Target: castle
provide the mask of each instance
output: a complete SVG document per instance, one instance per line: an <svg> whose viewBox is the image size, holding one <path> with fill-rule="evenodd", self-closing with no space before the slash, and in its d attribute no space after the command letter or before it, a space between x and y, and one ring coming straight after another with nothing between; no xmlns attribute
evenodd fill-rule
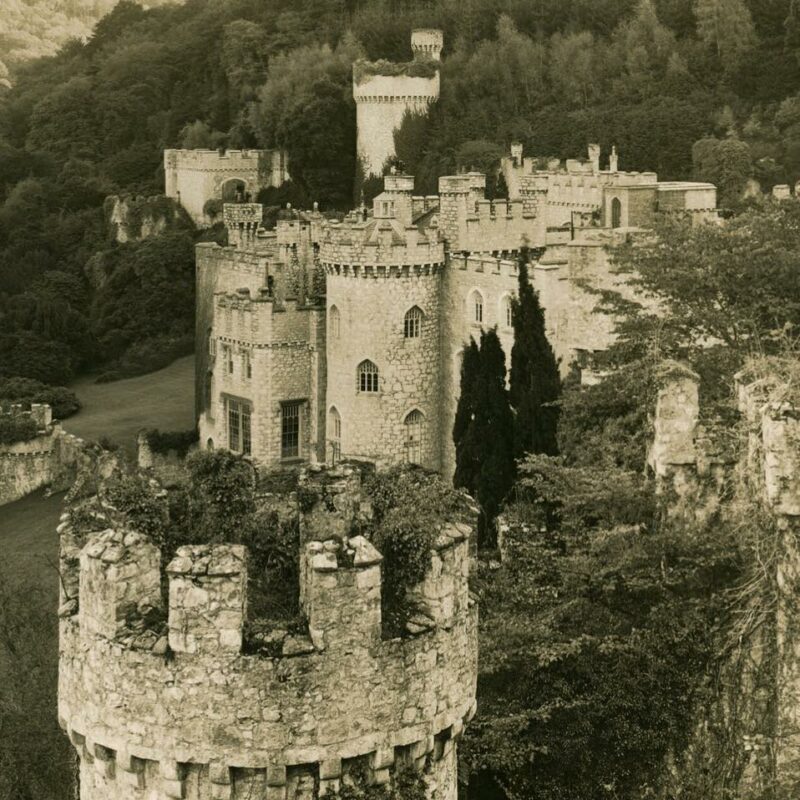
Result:
<svg viewBox="0 0 800 800"><path fill-rule="evenodd" d="M371 785L392 785L399 769L417 770L430 800L457 800L456 748L465 724L474 715L477 672L477 608L468 590L470 525L446 520L437 534L424 580L409 589L425 616L415 617L409 637L382 637L382 556L364 535L351 535L356 515L364 512L358 471L342 465L333 470L306 473L295 495L300 534L300 606L307 624L300 631L273 628L257 650L247 635L248 560L246 548L232 543L181 546L164 568L162 551L151 539L129 528L124 516L103 496L91 512L83 505L66 512L59 527L61 592L60 628L59 718L80 758L80 800L176 798L187 800L318 800L358 777Z"/></svg>
<svg viewBox="0 0 800 800"><path fill-rule="evenodd" d="M227 248L208 242L197 246L196 394L202 447L227 447L267 466L299 460L330 461L345 456L385 464L409 461L449 474L455 464L450 432L458 400L461 352L470 338L495 325L508 360L512 348L511 303L517 289L517 256L524 243L545 252L529 270L546 312L548 334L564 371L583 353L603 349L613 340L613 320L595 313L596 296L586 288L630 290L609 265L608 248L634 231L649 226L658 213L681 211L702 220L715 215L716 191L711 184L658 182L654 173L619 172L614 153L607 169L600 169L598 147L591 145L588 160L546 164L524 157L517 144L502 165L510 191L510 200L486 200L484 174L470 173L441 177L436 196L415 196L413 176L389 174L371 209L357 209L341 221L327 220L319 211L291 212L270 232L261 228L262 208L257 204L227 204L223 213L230 237Z"/></svg>

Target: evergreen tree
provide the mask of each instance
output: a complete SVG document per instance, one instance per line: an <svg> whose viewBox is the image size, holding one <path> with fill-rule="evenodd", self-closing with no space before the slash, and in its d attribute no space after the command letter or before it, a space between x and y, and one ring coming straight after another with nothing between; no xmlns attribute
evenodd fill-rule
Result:
<svg viewBox="0 0 800 800"><path fill-rule="evenodd" d="M462 391L453 432L456 445L456 471L454 482L456 486L467 489L477 501L480 508L479 535L484 541L493 540L493 524L501 505L512 486L515 474L514 449L514 422L505 384L506 379L505 356L495 330L481 333L480 349L472 339L465 352L461 375Z"/></svg>
<svg viewBox="0 0 800 800"><path fill-rule="evenodd" d="M460 379L460 395L456 413L453 431L453 439L456 451L456 468L453 481L456 487L464 488L474 496L476 492L480 463L472 438L468 436L475 413L475 392L478 385L481 363L478 345L471 336L469 344L464 348Z"/></svg>
<svg viewBox="0 0 800 800"><path fill-rule="evenodd" d="M511 354L510 401L516 413L516 455L520 456L526 453L558 454L557 431L559 408L554 404L560 396L561 384L555 355L546 337L544 312L539 303L538 295L530 283L527 268L529 253L528 247L523 247L519 259L519 282L518 297L513 304L512 322L514 331L514 343Z"/></svg>

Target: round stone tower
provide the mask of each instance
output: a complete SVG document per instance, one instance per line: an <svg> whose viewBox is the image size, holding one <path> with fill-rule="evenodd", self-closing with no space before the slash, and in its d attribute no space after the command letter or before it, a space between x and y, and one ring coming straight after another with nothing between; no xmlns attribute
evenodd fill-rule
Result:
<svg viewBox="0 0 800 800"><path fill-rule="evenodd" d="M440 83L438 62L441 54L443 36L440 30L415 30L412 34L413 61L403 65L360 61L353 65L353 94L357 109L357 152L365 175L381 175L386 161L395 154L393 134L400 126L406 112L426 113L439 96Z"/></svg>
<svg viewBox="0 0 800 800"><path fill-rule="evenodd" d="M342 223L330 225L321 243L320 260L327 274L327 404L328 418L326 428L330 452L372 460L379 464L414 462L436 470L440 463L441 418L440 341L440 288L445 252L436 227L420 228L411 224L413 177L396 175L385 177L386 190L374 200L374 217L364 221L358 212Z"/></svg>
<svg viewBox="0 0 800 800"><path fill-rule="evenodd" d="M245 632L248 560L244 546L220 544L180 547L162 575L162 552L149 538L128 529L110 506L103 506L103 519L88 525L84 515L65 515L59 528L61 555L59 718L80 758L80 800L245 800L317 800L357 773L376 785L391 783L400 766L421 771L430 800L456 800L456 747L461 731L475 710L477 611L468 593L469 527L461 523L444 523L430 553L429 575L410 592L424 604L423 622L407 638L383 639L381 627L382 556L364 536L349 536L353 521L341 517L360 507L340 495L353 489L352 473L344 466L307 477L301 521L300 597L307 633L279 631L258 651L248 648Z"/></svg>

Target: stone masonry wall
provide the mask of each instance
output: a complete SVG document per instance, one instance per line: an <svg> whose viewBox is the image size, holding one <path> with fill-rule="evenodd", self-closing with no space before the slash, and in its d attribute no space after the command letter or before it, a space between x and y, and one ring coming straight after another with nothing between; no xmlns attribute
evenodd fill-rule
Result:
<svg viewBox="0 0 800 800"><path fill-rule="evenodd" d="M178 200L197 225L209 224L203 209L206 201L213 198L222 199L224 183L233 180L241 181L245 186L245 190L254 197L261 188L281 185L288 177L286 154L280 151L244 150L229 150L221 153L216 150L181 150L169 149L164 151L165 192L167 196Z"/></svg>
<svg viewBox="0 0 800 800"><path fill-rule="evenodd" d="M405 420L412 411L421 411L421 464L436 470L440 464L439 445L442 421L439 409L441 389L439 347L441 309L440 302L441 264L372 273L340 274L330 267L327 274L328 333L328 354L329 362L326 399L328 414L334 407L341 417L341 452L349 456L373 460L381 464L407 461ZM359 363L371 360L379 369L379 392L360 392L357 374ZM415 306L422 311L420 335L415 338L404 338L405 313ZM330 319L338 315L338 334ZM329 424L329 440L333 432Z"/></svg>
<svg viewBox="0 0 800 800"><path fill-rule="evenodd" d="M30 412L19 412L22 416L34 418L40 424L39 433L34 439L0 446L0 505L14 501L45 486L51 486L58 489L67 488L73 480L77 466L83 456L83 441L65 432L57 422L52 422L52 413L49 405L32 404Z"/></svg>
<svg viewBox="0 0 800 800"><path fill-rule="evenodd" d="M245 655L241 649L247 581L247 554L241 546L211 545L181 547L167 569L169 588L166 635L130 633L129 623L136 614L161 604L158 549L136 533L112 528L96 533L81 532L67 513L60 526L63 576L58 715L81 759L81 800L152 798L210 799L263 797L270 800L320 797L327 788L335 789L357 759L365 762L373 782L388 783L396 766L409 763L424 773L431 800L456 800L456 742L475 709L477 639L476 610L468 592L468 527L444 524L432 552L428 578L415 592L428 603L429 626L407 639L381 639L381 556L365 537L308 541L303 550L303 605L308 621L308 634L286 637L281 656Z"/></svg>

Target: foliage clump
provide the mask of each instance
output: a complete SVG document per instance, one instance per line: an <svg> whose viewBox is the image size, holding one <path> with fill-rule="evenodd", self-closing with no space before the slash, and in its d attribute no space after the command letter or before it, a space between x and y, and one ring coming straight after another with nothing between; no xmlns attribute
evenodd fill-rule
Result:
<svg viewBox="0 0 800 800"><path fill-rule="evenodd" d="M469 514L466 498L459 492L449 487L439 475L415 466L399 466L377 473L366 482L364 489L373 509L374 523L371 539L383 556L383 590L382 594L384 629L389 635L401 635L404 631L404 624L414 609L409 604L408 591L424 578L430 562L431 550L442 525L447 521L454 521Z"/></svg>
<svg viewBox="0 0 800 800"><path fill-rule="evenodd" d="M27 415L20 415L0 414L0 444L5 445L9 445L32 440L38 435L38 426L36 422Z"/></svg>
<svg viewBox="0 0 800 800"><path fill-rule="evenodd" d="M52 409L53 417L57 419L64 419L80 409L81 404L74 392L64 386L50 386L34 379L17 377L0 379L0 401L10 401L14 403L20 403L24 406L29 407L31 403L38 403L49 404Z"/></svg>
<svg viewBox="0 0 800 800"><path fill-rule="evenodd" d="M353 66L353 77L356 85L360 85L373 76L387 76L391 77L400 76L426 78L433 78L439 70L439 63L431 59L422 59L401 63L381 59L375 61L358 60Z"/></svg>
<svg viewBox="0 0 800 800"><path fill-rule="evenodd" d="M190 448L198 442L198 431L196 428L191 430L181 431L168 431L162 432L157 429L148 430L145 434L146 440L152 451L161 454L167 454L173 450L179 458L184 458L187 454Z"/></svg>

